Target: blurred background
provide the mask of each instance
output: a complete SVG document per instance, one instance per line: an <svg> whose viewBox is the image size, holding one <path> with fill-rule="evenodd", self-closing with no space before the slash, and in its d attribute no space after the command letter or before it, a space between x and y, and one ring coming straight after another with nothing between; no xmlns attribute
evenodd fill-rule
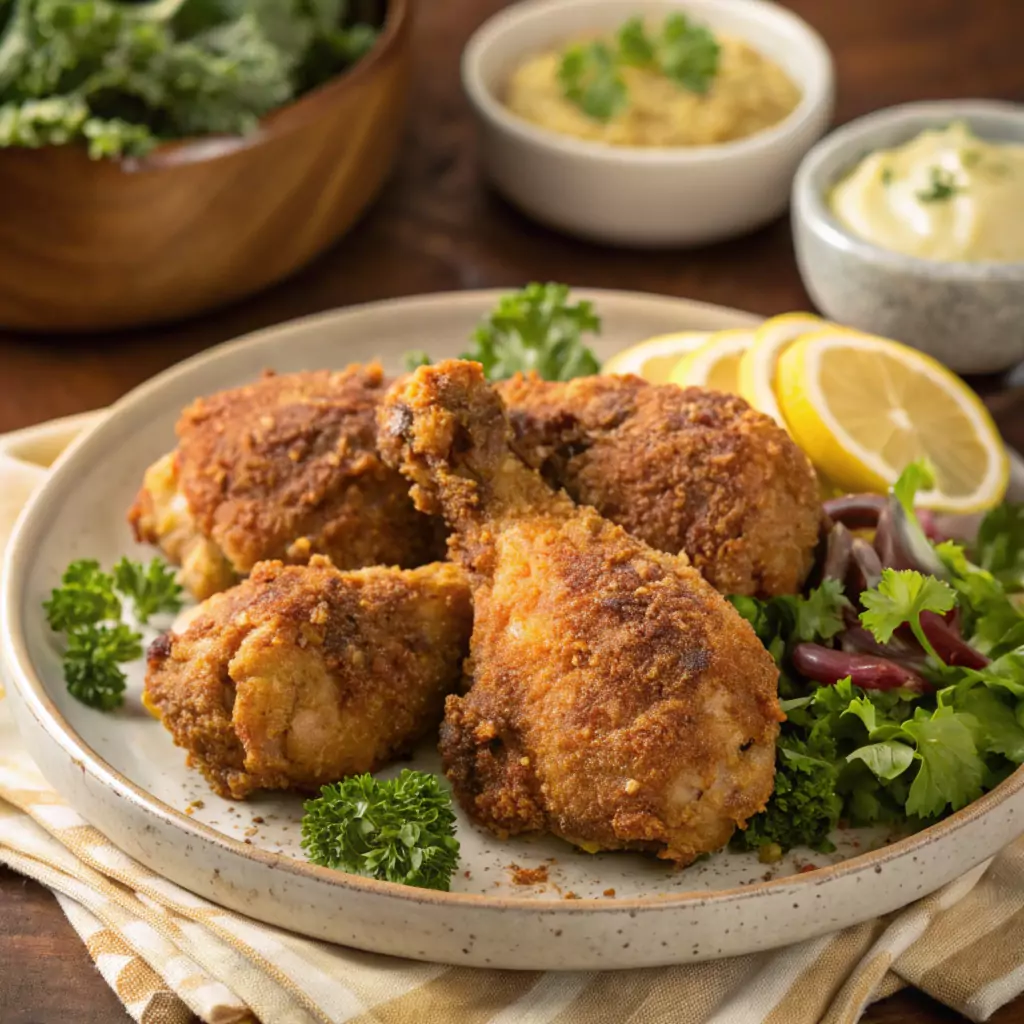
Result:
<svg viewBox="0 0 1024 1024"><path fill-rule="evenodd" d="M538 226L495 195L484 182L479 165L477 131L460 83L460 53L475 28L505 5L497 0L465 0L448 4L413 2L408 57L411 78L407 117L394 167L380 195L347 236L284 283L221 309L168 326L72 335L0 331L0 363L7 386L0 385L0 431L106 404L153 373L196 351L259 327L338 306L422 292L520 284L533 279L668 293L770 314L809 306L794 260L786 217L744 238L699 249L639 252L584 243ZM1020 58L1021 5L1000 0L929 0L864 0L856 5L794 0L787 5L821 33L836 60L837 124L877 108L915 99L971 96L1019 99L1024 92ZM31 210L42 239L51 231L46 203ZM0 213L24 203L6 187L0 196ZM0 252L4 251L7 217L0 216ZM17 265L20 257L8 239L7 258ZM404 116L398 106L384 113L391 120ZM257 197L250 215L260 214Z"/></svg>

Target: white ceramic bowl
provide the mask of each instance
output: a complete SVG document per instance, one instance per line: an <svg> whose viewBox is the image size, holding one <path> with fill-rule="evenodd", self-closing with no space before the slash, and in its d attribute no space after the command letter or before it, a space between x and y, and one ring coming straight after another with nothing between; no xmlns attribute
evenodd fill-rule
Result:
<svg viewBox="0 0 1024 1024"><path fill-rule="evenodd" d="M591 239L630 246L696 245L744 233L772 219L784 211L798 162L829 124L833 105L833 69L829 51L817 33L793 13L763 0L530 0L511 6L490 19L471 38L463 54L462 82L481 123L483 166L496 187L515 204L542 223ZM799 86L804 96L795 111L778 125L744 139L718 145L662 148L623 147L582 140L542 128L511 113L500 99L511 72L527 56L588 32L616 29L631 16L663 17L678 9L712 28L744 39L783 68Z"/></svg>
<svg viewBox="0 0 1024 1024"><path fill-rule="evenodd" d="M961 373L984 373L1002 370L1024 358L1024 263L936 261L892 252L853 235L833 216L825 200L829 191L867 152L902 144L926 129L942 127L957 119L965 120L977 136L990 141L1024 143L1024 106L996 101L956 100L906 104L877 112L851 122L819 142L803 160L793 186L792 221L797 258L805 286L822 313L838 322L910 344L932 355Z"/></svg>

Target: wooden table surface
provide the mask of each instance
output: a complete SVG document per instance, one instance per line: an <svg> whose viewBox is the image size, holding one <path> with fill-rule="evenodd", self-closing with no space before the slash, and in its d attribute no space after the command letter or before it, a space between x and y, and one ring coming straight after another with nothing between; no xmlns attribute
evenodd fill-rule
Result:
<svg viewBox="0 0 1024 1024"><path fill-rule="evenodd" d="M455 3L421 2L416 31L417 71L409 135L400 166L379 202L347 239L299 276L257 298L182 325L99 337L26 337L0 333L0 432L103 405L159 370L206 347L257 328L308 313L364 301L426 292L521 284L531 279L660 292L771 314L809 306L794 263L788 224L782 220L744 239L696 251L643 254L583 244L530 223L487 190L480 178L474 129L458 83L458 56L470 32L502 3L498 0L459 0ZM820 31L835 54L838 77L837 123L899 101L968 96L1024 100L1024 63L1020 58L1024 5L1010 0L861 0L857 4L830 0L791 0L790 5ZM0 1020L5 1024L105 1024L127 1018L48 892L0 869ZM917 993L903 993L871 1009L866 1019L881 1024L934 1024L962 1019ZM976 382L987 393L1008 440L1024 447L1024 399L1006 387L1012 376ZM993 1017L1000 1024L1024 1024L1024 1000Z"/></svg>

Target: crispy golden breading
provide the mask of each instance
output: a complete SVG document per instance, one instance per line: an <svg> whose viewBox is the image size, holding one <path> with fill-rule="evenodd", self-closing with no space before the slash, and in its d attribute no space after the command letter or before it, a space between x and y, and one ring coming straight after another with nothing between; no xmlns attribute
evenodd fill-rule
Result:
<svg viewBox="0 0 1024 1024"><path fill-rule="evenodd" d="M811 462L779 426L738 397L703 389L650 385L636 377L596 376L558 384L520 375L498 386L514 429L516 451L555 485L564 487L574 500L591 506L655 548L671 553L683 553L721 593L766 596L798 592L811 567L820 527L820 494Z"/></svg>
<svg viewBox="0 0 1024 1024"><path fill-rule="evenodd" d="M375 412L388 383L379 365L352 365L343 371L318 371L266 377L253 384L199 399L184 411L177 427L178 449L150 467L129 517L137 539L160 545L169 559L182 566L180 580L200 600L229 586L261 560L276 559L303 565L313 553L327 554L340 569L379 564L413 567L443 556L443 541L436 523L416 512L400 475L383 465L376 451Z"/></svg>
<svg viewBox="0 0 1024 1024"><path fill-rule="evenodd" d="M279 562L259 563L245 582L208 600L183 634L162 636L149 651L145 700L188 753L188 764L201 770L215 791L226 797L240 798L259 788L315 789L347 775L376 770L403 753L441 720L444 697L458 685L471 629L471 600L463 572L451 563L437 563L411 570L376 567L343 573L316 555L307 567L286 566Z"/></svg>
<svg viewBox="0 0 1024 1024"><path fill-rule="evenodd" d="M448 697L440 741L444 765L458 798L469 814L500 835L546 829L586 849L644 849L683 864L724 844L738 825L763 808L772 790L779 712L776 667L750 626L684 559L656 551L593 511L552 490L507 447L510 431L500 399L476 363L453 360L422 369L393 387L380 411L380 449L385 459L408 475L419 508L441 511L453 531L449 549L468 571L475 607L468 694Z"/></svg>

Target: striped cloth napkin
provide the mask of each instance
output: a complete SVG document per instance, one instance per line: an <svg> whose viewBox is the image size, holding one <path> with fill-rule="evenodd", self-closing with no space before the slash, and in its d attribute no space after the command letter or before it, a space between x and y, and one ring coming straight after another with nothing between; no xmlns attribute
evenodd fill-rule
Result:
<svg viewBox="0 0 1024 1024"><path fill-rule="evenodd" d="M258 923L204 901L130 860L59 798L22 750L8 710L0 701L0 862L50 888L102 974L134 1019L145 1024L186 1024L194 1015L209 1024L262 1021L271 1024L591 1024L632 1020L653 1024L839 1024L856 1021L870 1003L912 984L973 1020L983 1020L1024 991L1024 839L940 891L895 914L781 950L686 966L612 973L557 973L485 971L403 961L316 942ZM0 439L0 548L6 542L15 513L45 475L48 463L90 419L81 417Z"/></svg>

